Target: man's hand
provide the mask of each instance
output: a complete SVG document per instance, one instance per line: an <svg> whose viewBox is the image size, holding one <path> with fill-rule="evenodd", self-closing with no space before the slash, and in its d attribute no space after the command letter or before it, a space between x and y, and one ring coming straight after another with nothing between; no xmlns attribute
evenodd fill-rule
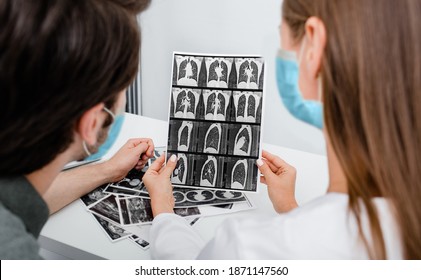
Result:
<svg viewBox="0 0 421 280"><path fill-rule="evenodd" d="M299 206L298 205L295 199L295 191L296 169L278 157L263 150L262 159L257 160L257 164L263 176L260 178L260 182L268 186L268 193L273 205L274 209L279 213L287 212Z"/></svg>
<svg viewBox="0 0 421 280"><path fill-rule="evenodd" d="M118 181L124 178L127 173L132 169L135 168L139 170L143 168L147 162L149 158L153 157L154 146L153 141L148 138L137 138L128 140L119 150L114 156L107 161L103 163L104 168L109 172L111 181L112 182Z"/></svg>
<svg viewBox="0 0 421 280"><path fill-rule="evenodd" d="M162 213L174 213L173 209L175 204L173 193L173 188L170 179L172 173L176 166L177 159L176 155L172 155L165 166L163 166L165 159L165 154L163 154L151 165L146 173L143 178L143 181L149 193L151 200L152 211L154 217Z"/></svg>

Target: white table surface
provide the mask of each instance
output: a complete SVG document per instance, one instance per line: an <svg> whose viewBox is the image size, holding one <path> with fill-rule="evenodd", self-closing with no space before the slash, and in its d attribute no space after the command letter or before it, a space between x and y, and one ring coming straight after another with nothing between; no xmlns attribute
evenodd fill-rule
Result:
<svg viewBox="0 0 421 280"><path fill-rule="evenodd" d="M122 240L114 243L110 242L91 214L87 212L83 204L79 200L74 202L50 217L42 231L39 240L41 248L70 259L150 259L150 251L141 249L129 240ZM271 145L263 144L263 148L279 156L297 168L296 198L299 204L305 203L325 193L328 185L327 157ZM165 146L166 144L168 126L167 122L134 115L126 114L126 118L121 132L118 139L105 158L109 158L113 154L130 138L143 137L153 138L155 146ZM262 215L276 215L267 194L266 186L259 184L257 194L246 194L254 203L257 209L231 214L202 218L193 226L205 240L209 240L213 235L218 225L228 218L238 218ZM282 131L279 136L282 137Z"/></svg>

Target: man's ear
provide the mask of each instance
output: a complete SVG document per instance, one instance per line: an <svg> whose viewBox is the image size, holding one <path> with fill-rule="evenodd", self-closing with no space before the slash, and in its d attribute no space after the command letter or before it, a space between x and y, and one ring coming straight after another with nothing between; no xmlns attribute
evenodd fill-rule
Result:
<svg viewBox="0 0 421 280"><path fill-rule="evenodd" d="M307 21L305 26L305 30L306 42L307 46L306 51L304 55L305 66L310 76L315 79L317 78L320 72L321 68L324 51L327 43L326 30L325 26L321 19L314 17L310 17Z"/></svg>
<svg viewBox="0 0 421 280"><path fill-rule="evenodd" d="M89 145L94 145L97 141L97 137L98 133L101 128L104 121L103 118L105 117L101 113L104 107L104 103L99 103L93 107L83 113L76 128L81 138Z"/></svg>

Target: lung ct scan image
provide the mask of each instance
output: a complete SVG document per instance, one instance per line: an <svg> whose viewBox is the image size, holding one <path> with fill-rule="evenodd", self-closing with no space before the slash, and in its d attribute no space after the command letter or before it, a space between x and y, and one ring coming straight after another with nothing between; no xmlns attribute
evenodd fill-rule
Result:
<svg viewBox="0 0 421 280"><path fill-rule="evenodd" d="M257 192L258 169L255 163L261 153L261 129L263 105L264 72L265 64L262 57L241 55L226 56L211 54L193 54L176 52L173 56L173 62L172 85L170 93L170 105L167 150L167 157L176 154L178 158L177 165L171 177L172 184L176 187L187 189L194 188L194 192L186 194L181 192L175 193L180 201L203 202L217 198L221 200L227 199L235 193ZM219 191L216 195L211 190Z"/></svg>

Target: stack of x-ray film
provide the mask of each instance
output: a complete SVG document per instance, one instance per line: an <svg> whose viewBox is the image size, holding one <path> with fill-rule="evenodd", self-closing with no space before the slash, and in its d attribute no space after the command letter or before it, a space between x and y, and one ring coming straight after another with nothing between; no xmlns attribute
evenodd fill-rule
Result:
<svg viewBox="0 0 421 280"><path fill-rule="evenodd" d="M148 166L141 170L131 170L122 180L101 186L81 198L88 211L91 213L109 239L113 242L128 238L141 248L144 249L149 249L149 227L153 220L152 212L149 195L142 181L142 178ZM254 208L244 193L229 191L186 188L174 188L175 206L174 211L176 214L186 218L192 225L196 223L200 217L224 214L246 210ZM155 150L155 156L158 158L165 148ZM149 163L154 162L152 158Z"/></svg>

